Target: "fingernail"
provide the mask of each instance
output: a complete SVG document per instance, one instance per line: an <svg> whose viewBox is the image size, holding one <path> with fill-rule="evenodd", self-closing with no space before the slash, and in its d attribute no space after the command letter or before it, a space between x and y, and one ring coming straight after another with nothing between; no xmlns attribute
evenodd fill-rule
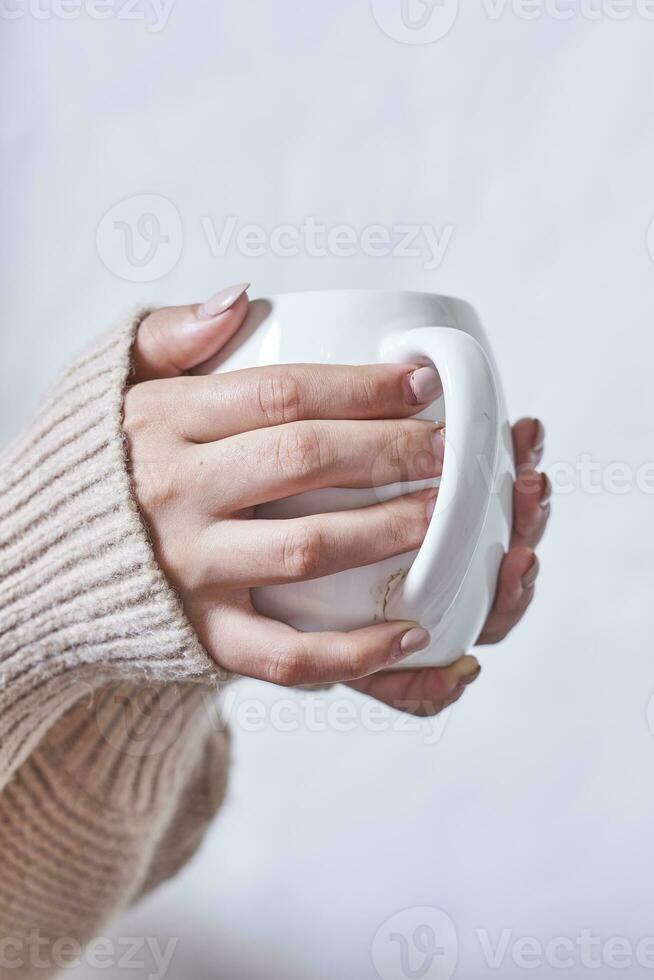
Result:
<svg viewBox="0 0 654 980"><path fill-rule="evenodd" d="M225 312L234 305L237 301L246 291L249 287L251 283L241 283L221 290L199 307L197 315L201 319L209 319Z"/></svg>
<svg viewBox="0 0 654 980"><path fill-rule="evenodd" d="M439 375L435 368L430 366L423 366L412 373L408 378L409 384L409 394L410 402L414 404L422 404L426 405L432 402L442 394L442 387Z"/></svg>
<svg viewBox="0 0 654 980"><path fill-rule="evenodd" d="M532 448L533 452L536 453L542 452L545 442L545 430L542 422L538 419L534 419L533 427Z"/></svg>
<svg viewBox="0 0 654 980"><path fill-rule="evenodd" d="M426 517L429 522L433 516L436 504L438 494L437 492L428 500L426 508Z"/></svg>
<svg viewBox="0 0 654 980"><path fill-rule="evenodd" d="M482 669L481 665L477 665L470 673L462 676L459 681L458 686L461 686L463 688L471 684L478 678L481 673Z"/></svg>
<svg viewBox="0 0 654 980"><path fill-rule="evenodd" d="M534 555L533 561L530 567L522 578L522 584L523 588L528 589L532 587L536 581L540 570L540 564L536 555Z"/></svg>
<svg viewBox="0 0 654 980"><path fill-rule="evenodd" d="M409 630L402 635L396 643L393 652L393 659L400 659L424 649L428 646L431 638L428 631L420 627L416 627Z"/></svg>
<svg viewBox="0 0 654 980"><path fill-rule="evenodd" d="M551 481L547 475L543 473L541 477L542 488L540 500L540 506L544 509L548 509L549 503L551 499L553 490Z"/></svg>
<svg viewBox="0 0 654 980"><path fill-rule="evenodd" d="M446 436L445 427L441 425L437 427L434 433L434 440L436 455L437 459L442 463L444 461L445 449L445 440Z"/></svg>
<svg viewBox="0 0 654 980"><path fill-rule="evenodd" d="M464 693L467 687L474 683L480 675L482 670L482 666L478 664L472 668L470 672L461 676L456 683L448 703L451 704L459 700Z"/></svg>
<svg viewBox="0 0 654 980"><path fill-rule="evenodd" d="M467 687L473 683L479 676L481 672L481 665L472 657L468 657L466 660L467 671L460 676L455 678L453 686L449 695L443 707L447 707L460 699ZM461 666L457 663L456 667Z"/></svg>

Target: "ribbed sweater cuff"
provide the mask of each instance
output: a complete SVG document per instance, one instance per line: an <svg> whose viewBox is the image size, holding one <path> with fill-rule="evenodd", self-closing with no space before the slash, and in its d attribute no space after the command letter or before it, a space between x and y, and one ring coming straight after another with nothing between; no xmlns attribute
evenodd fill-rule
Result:
<svg viewBox="0 0 654 980"><path fill-rule="evenodd" d="M91 688L120 679L151 681L226 680L229 675L219 670L199 643L177 597L157 563L132 493L122 427L123 398L130 371L131 348L143 312L135 315L77 360L52 390L29 430L0 456L0 788L60 715Z"/></svg>

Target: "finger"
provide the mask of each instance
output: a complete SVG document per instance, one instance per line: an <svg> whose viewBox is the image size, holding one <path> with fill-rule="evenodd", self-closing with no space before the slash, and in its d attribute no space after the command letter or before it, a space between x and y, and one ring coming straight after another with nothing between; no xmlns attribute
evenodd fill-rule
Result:
<svg viewBox="0 0 654 980"><path fill-rule="evenodd" d="M539 473L528 463L518 471L514 488L514 510L511 546L520 546L534 549L544 534L551 511L552 486L546 474Z"/></svg>
<svg viewBox="0 0 654 980"><path fill-rule="evenodd" d="M545 430L541 420L532 418L525 418L518 421L513 428L513 442L517 468L527 464L535 465L539 464L543 456L545 441Z"/></svg>
<svg viewBox="0 0 654 980"><path fill-rule="evenodd" d="M265 502L324 487L371 487L429 479L440 476L444 453L443 431L433 423L421 420L362 421L330 421L300 422L244 433L218 442L190 447L186 450L186 468L189 480L205 505L214 513L231 513ZM229 474L229 480L221 480L221 474Z"/></svg>
<svg viewBox="0 0 654 980"><path fill-rule="evenodd" d="M284 686L330 683L360 678L383 668L396 665L412 653L425 648L429 642L429 634L412 622L385 623L350 632L327 632L303 633L244 608L229 606L218 610L213 621L211 647L217 651L217 658L222 666L232 672Z"/></svg>
<svg viewBox="0 0 654 980"><path fill-rule="evenodd" d="M181 378L161 389L163 395L174 400L175 425L180 435L189 441L202 442L214 441L234 434L303 420L322 419L382 419L410 417L423 409L441 394L440 378L433 367L393 364L364 366L301 364L285 364L227 372L223 374Z"/></svg>
<svg viewBox="0 0 654 980"><path fill-rule="evenodd" d="M481 645L500 642L523 616L534 595L534 589L540 566L536 556L532 550L522 547L511 548L504 558L499 575L497 591L493 607L477 643Z"/></svg>
<svg viewBox="0 0 654 980"><path fill-rule="evenodd" d="M135 382L177 376L209 359L223 346L243 323L248 309L248 299L246 293L249 284L240 284L221 291L205 303L201 304L162 308L153 312L143 320L138 329L133 350L133 378Z"/></svg>
<svg viewBox="0 0 654 980"><path fill-rule="evenodd" d="M479 676L481 668L475 657L466 655L449 667L387 672L349 682L349 686L378 700L398 710L423 717L435 715L459 699L465 691Z"/></svg>
<svg viewBox="0 0 654 980"><path fill-rule="evenodd" d="M437 492L431 489L360 509L287 520L240 520L222 521L205 532L190 557L190 566L183 579L195 589L220 587L248 588L314 579L347 569L375 563L420 548L426 532Z"/></svg>

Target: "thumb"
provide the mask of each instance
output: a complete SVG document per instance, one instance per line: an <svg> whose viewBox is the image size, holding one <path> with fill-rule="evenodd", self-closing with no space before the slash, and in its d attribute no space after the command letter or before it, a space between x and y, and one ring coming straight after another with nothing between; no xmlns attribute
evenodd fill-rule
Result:
<svg viewBox="0 0 654 980"><path fill-rule="evenodd" d="M202 304L161 308L148 315L139 326L133 350L133 380L137 382L176 376L204 362L218 352L239 328L245 319L249 304L246 292L250 283L242 283L222 290Z"/></svg>

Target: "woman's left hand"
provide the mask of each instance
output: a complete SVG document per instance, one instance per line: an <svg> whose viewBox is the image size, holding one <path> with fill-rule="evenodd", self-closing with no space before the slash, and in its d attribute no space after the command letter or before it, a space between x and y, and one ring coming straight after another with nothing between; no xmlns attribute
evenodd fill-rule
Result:
<svg viewBox="0 0 654 980"><path fill-rule="evenodd" d="M514 523L509 552L504 557L493 607L478 641L479 645L496 643L503 639L523 616L534 595L539 566L534 550L543 535L550 513L550 486L546 476L535 469L542 459L544 444L544 428L537 419L522 419L512 428L518 477L514 490ZM480 668L475 656L466 655L447 668L437 667L372 674L358 680L348 682L350 686L398 709L420 715L434 715L458 699L479 674ZM210 357L230 338L210 329L206 336L182 330L175 309L168 309L148 318L146 328L139 331L134 351L136 372L140 378L162 378L176 375ZM240 322L237 318L234 322L236 328Z"/></svg>
<svg viewBox="0 0 654 980"><path fill-rule="evenodd" d="M519 421L512 430L518 476L514 488L514 520L510 549L503 560L494 604L477 643L481 645L498 643L514 628L524 615L534 596L539 565L535 550L545 531L550 514L551 487L547 476L536 469L543 456L545 434L543 426L539 420L526 418ZM352 687L400 710L423 716L435 715L461 697L467 686L478 677L481 669L475 657L465 656L449 667L417 669L375 674L348 684Z"/></svg>

